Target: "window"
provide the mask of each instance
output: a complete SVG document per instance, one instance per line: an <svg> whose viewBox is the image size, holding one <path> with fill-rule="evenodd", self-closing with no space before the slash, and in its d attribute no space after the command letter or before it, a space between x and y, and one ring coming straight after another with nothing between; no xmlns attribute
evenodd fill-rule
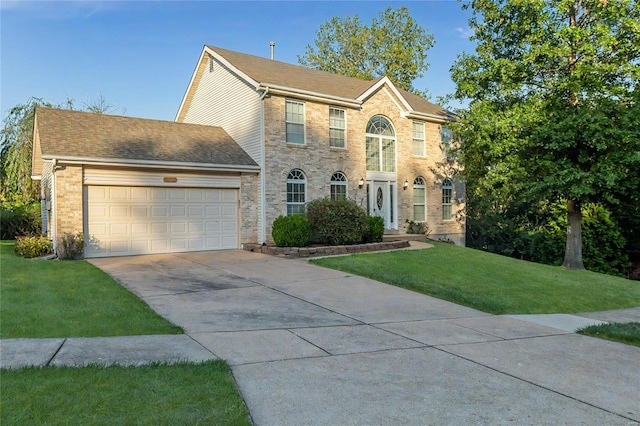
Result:
<svg viewBox="0 0 640 426"><path fill-rule="evenodd" d="M345 136L346 126L346 114L345 110L334 108L329 108L329 129L330 145L331 147L344 148L346 147L346 140Z"/></svg>
<svg viewBox="0 0 640 426"><path fill-rule="evenodd" d="M345 174L341 172L336 172L331 176L330 195L331 200L346 199L347 195L347 180Z"/></svg>
<svg viewBox="0 0 640 426"><path fill-rule="evenodd" d="M294 144L305 144L304 113L304 104L299 102L290 101L286 101L286 142Z"/></svg>
<svg viewBox="0 0 640 426"><path fill-rule="evenodd" d="M369 122L366 129L366 165L367 171L395 172L396 163L395 150L396 141L395 136L395 132L389 120L381 116L374 116Z"/></svg>
<svg viewBox="0 0 640 426"><path fill-rule="evenodd" d="M452 130L445 126L441 126L441 144L444 156L447 160L450 160L450 149L453 136Z"/></svg>
<svg viewBox="0 0 640 426"><path fill-rule="evenodd" d="M426 156L425 141L425 127L423 122L419 122L413 121L413 154L416 156Z"/></svg>
<svg viewBox="0 0 640 426"><path fill-rule="evenodd" d="M304 206L306 198L306 179L303 172L298 169L294 169L289 174L287 178L287 215L304 214Z"/></svg>
<svg viewBox="0 0 640 426"><path fill-rule="evenodd" d="M453 187L452 183L450 179L445 179L442 184L442 219L446 221L448 220L452 220L452 199Z"/></svg>
<svg viewBox="0 0 640 426"><path fill-rule="evenodd" d="M426 218L425 210L426 204L426 188L424 179L421 177L417 177L413 183L413 220L417 222L424 222Z"/></svg>

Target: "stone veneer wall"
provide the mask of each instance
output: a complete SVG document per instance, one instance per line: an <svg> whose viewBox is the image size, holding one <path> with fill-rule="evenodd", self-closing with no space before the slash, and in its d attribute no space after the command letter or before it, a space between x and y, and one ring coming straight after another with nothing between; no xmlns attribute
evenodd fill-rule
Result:
<svg viewBox="0 0 640 426"><path fill-rule="evenodd" d="M240 240L241 244L253 243L257 243L258 238L259 211L257 202L259 195L259 174L242 173L241 177L240 198Z"/></svg>
<svg viewBox="0 0 640 426"><path fill-rule="evenodd" d="M57 230L56 230L58 239L66 233L77 233L83 231L83 170L82 166L77 166L67 165L55 171L56 219Z"/></svg>
<svg viewBox="0 0 640 426"><path fill-rule="evenodd" d="M329 105L305 100L305 120L306 144L299 146L285 143L285 97L274 96L264 99L265 153L266 236L267 242L273 242L271 235L271 225L277 216L286 214L286 181L289 171L298 168L304 172L307 180L307 201L330 195L330 176L337 171L345 172L348 180L348 196L366 208L366 188L358 189L358 181L362 178L366 179L365 131L368 121L375 115L383 115L392 122L396 132L397 174L397 220L399 232L406 230L405 220L413 218L413 181L419 175L425 179L427 193L426 208L427 222L433 235L459 235L461 241L465 230L464 222L452 221L442 221L442 177L438 176L438 162L442 161L443 155L440 145L440 124L425 121L426 157L413 156L412 133L412 120L401 116L400 102L395 98L390 90L383 88L364 102L360 109L346 108L347 124L347 134L346 149L329 147ZM406 191L401 188L406 179L410 185ZM462 209L464 204L454 204L454 211Z"/></svg>

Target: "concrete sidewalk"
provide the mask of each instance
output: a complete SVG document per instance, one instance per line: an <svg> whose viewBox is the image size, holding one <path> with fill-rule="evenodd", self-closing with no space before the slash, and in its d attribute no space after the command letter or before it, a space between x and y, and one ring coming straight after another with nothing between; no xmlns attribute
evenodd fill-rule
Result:
<svg viewBox="0 0 640 426"><path fill-rule="evenodd" d="M91 261L129 288L164 317L184 328L187 335L72 339L5 340L1 342L3 368L12 353L17 356L34 344L43 346L41 357L37 358L38 349L30 350L39 365L82 365L98 362L132 365L152 361L224 359L229 363L255 424L507 424L636 424L640 419L640 374L638 367L640 348L577 335L565 330L502 316L495 316L357 276L294 261L245 252L231 251L101 259ZM628 319L640 314L640 307L621 313ZM593 318L614 318L615 313L598 313Z"/></svg>

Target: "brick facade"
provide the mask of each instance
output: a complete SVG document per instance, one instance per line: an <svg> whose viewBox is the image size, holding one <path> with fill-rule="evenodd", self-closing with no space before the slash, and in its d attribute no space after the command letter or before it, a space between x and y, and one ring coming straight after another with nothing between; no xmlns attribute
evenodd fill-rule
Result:
<svg viewBox="0 0 640 426"><path fill-rule="evenodd" d="M343 108L346 112L346 149L329 147L329 104L293 99L305 103L305 145L286 144L285 136L285 102L288 98L276 95L264 99L265 147L265 159L266 233L267 241L271 243L271 225L277 216L286 214L286 184L288 173L293 169L300 169L305 173L307 200L329 196L331 175L337 171L344 172L348 180L347 195L366 208L366 189L358 187L359 179L366 179L365 129L370 119L376 115L382 115L392 122L396 135L396 184L393 197L397 200L397 226L399 232L406 232L406 220L413 220L413 194L412 185L415 177L422 176L426 184L426 220L433 237L449 238L459 243L464 244L465 225L463 221L442 221L442 178L438 164L444 159L440 143L440 123L425 121L426 155L421 158L413 155L413 120L402 116L399 101L388 88L383 87L364 102L359 109ZM465 194L454 194L453 212L461 210L464 206L460 199ZM410 184L406 190L401 189L405 180Z"/></svg>
<svg viewBox="0 0 640 426"><path fill-rule="evenodd" d="M82 166L65 165L55 171L56 218L56 226L57 236L60 237L67 233L77 233L83 231L83 170Z"/></svg>

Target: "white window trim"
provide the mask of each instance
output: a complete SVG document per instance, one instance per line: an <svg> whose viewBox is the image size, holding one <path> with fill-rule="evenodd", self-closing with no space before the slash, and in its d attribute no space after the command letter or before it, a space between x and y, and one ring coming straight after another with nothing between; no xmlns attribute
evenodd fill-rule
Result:
<svg viewBox="0 0 640 426"><path fill-rule="evenodd" d="M285 140L288 145L295 146L305 146L307 141L306 130L306 107L305 102L299 101L300 100L285 99ZM287 141L287 136L286 125L289 124L302 124L303 128L303 142L301 143L291 142ZM287 121L286 117L287 115L287 104L289 103L298 104L302 105L303 109L303 119L302 123L292 122Z"/></svg>
<svg viewBox="0 0 640 426"><path fill-rule="evenodd" d="M453 209L454 189L453 182L448 178L443 181L442 186L442 221L449 222L454 220ZM444 202L444 193L445 189L449 189L451 191L450 193L449 202L447 203ZM448 218L444 217L444 206L450 206L451 210L450 212L451 216ZM445 186L446 181L450 184Z"/></svg>
<svg viewBox="0 0 640 426"><path fill-rule="evenodd" d="M422 203L416 204L415 199L415 195L413 194L412 202L413 210L412 212L414 216L413 219L415 221L422 222L426 222L427 218L426 199L426 180L421 176L419 176L414 179L414 182L412 188L415 191L416 188L424 190L423 196ZM418 221L415 217L415 206L422 206L423 210L423 214L424 218ZM419 179L423 180L421 184L416 184L416 181Z"/></svg>
<svg viewBox="0 0 640 426"><path fill-rule="evenodd" d="M306 205L307 197L307 178L305 173L300 169L291 169L287 175L286 185L285 189L286 203L286 215L290 217L289 210L289 205L302 206ZM304 193L303 191L304 198L304 202L289 202L288 199L289 193L288 184L299 184L304 183ZM288 177L295 171L299 171L304 179L292 179ZM299 214L298 212L293 214Z"/></svg>
<svg viewBox="0 0 640 426"><path fill-rule="evenodd" d="M331 126L331 110L336 110L343 111L344 113L344 128L340 130L344 130L344 146L342 147L331 145L331 140L329 135L329 144L330 148L337 149L347 149L347 113L346 109L330 106L329 109L329 134L331 130L332 129L340 129L338 128L332 128Z"/></svg>
<svg viewBox="0 0 640 426"><path fill-rule="evenodd" d="M426 157L426 127L424 122L414 120L412 123L412 155L416 157ZM415 124L422 125L422 139L416 138L413 132L413 127ZM414 145L416 141L420 141L422 146L422 154L416 154Z"/></svg>
<svg viewBox="0 0 640 426"><path fill-rule="evenodd" d="M334 185L337 186L341 186L345 188L345 199L348 198L348 181L347 177L345 173L340 171L337 171L332 174L330 182L330 191L329 195L333 200L332 196L331 189ZM333 177L337 174L341 174L344 178L345 179L340 181L334 180L333 181Z"/></svg>

